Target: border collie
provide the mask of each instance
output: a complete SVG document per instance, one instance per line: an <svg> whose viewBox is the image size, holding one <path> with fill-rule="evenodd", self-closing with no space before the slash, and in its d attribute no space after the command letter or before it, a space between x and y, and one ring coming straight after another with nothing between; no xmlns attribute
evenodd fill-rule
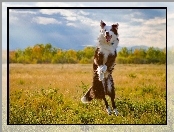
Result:
<svg viewBox="0 0 174 132"><path fill-rule="evenodd" d="M93 99L100 99L104 100L105 106L106 106L106 110L109 115L113 112L112 111L105 97L105 95L108 95L111 99L113 111L116 114L114 115L118 115L118 112L116 108L115 101L115 90L114 83L112 75L112 73L114 69L115 64L115 60L117 56L117 52L116 49L118 45L119 41L118 28L118 23L110 26L107 26L101 19L100 25L101 29L99 34L97 47L95 51L94 59L93 64L93 74L94 72L92 85L90 88L86 93L81 99L82 102L84 103L88 103Z"/></svg>

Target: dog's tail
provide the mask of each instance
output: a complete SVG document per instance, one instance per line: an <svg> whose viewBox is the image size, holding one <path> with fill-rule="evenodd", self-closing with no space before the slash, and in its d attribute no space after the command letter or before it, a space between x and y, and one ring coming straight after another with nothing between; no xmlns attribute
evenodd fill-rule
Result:
<svg viewBox="0 0 174 132"><path fill-rule="evenodd" d="M91 87L87 92L81 99L82 102L85 103L89 103L93 98L92 99L90 92L91 94Z"/></svg>

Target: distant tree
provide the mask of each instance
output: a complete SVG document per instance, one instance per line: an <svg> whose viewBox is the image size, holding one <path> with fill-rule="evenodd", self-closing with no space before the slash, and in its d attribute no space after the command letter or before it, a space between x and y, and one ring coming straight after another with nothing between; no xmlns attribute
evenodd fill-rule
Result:
<svg viewBox="0 0 174 132"><path fill-rule="evenodd" d="M32 63L33 59L33 51L31 47L27 47L24 51L24 56L25 56L24 58L25 60L24 59L25 63Z"/></svg>
<svg viewBox="0 0 174 132"><path fill-rule="evenodd" d="M42 63L44 58L43 56L44 54L44 49L45 49L43 44L36 44L33 48L33 53L32 51L33 55L33 59L34 63Z"/></svg>
<svg viewBox="0 0 174 132"><path fill-rule="evenodd" d="M89 59L91 59L93 57L95 50L95 48L93 47L85 47L83 51L84 51L84 56Z"/></svg>
<svg viewBox="0 0 174 132"><path fill-rule="evenodd" d="M22 50L18 49L15 53L15 56L17 63L23 63L25 59L24 58L24 52Z"/></svg>
<svg viewBox="0 0 174 132"><path fill-rule="evenodd" d="M146 53L145 49L135 49L133 53L133 57L131 58L133 63L140 64L142 64L147 63L146 54Z"/></svg>
<svg viewBox="0 0 174 132"><path fill-rule="evenodd" d="M72 50L68 50L67 52L66 50L65 57L67 63L77 63L77 57L76 53L77 55L76 51Z"/></svg>
<svg viewBox="0 0 174 132"><path fill-rule="evenodd" d="M129 50L125 47L123 47L119 53L118 51L118 56L123 57L128 57L129 55Z"/></svg>
<svg viewBox="0 0 174 132"><path fill-rule="evenodd" d="M135 49L133 53L134 56L138 56L138 57L142 58L146 57L146 53L145 49Z"/></svg>
<svg viewBox="0 0 174 132"><path fill-rule="evenodd" d="M49 43L45 45L44 48L43 59L43 63L51 63L52 57L52 45Z"/></svg>
<svg viewBox="0 0 174 132"><path fill-rule="evenodd" d="M130 52L126 47L123 47L118 53L118 57L116 58L116 62L119 63L125 64L129 63L128 58L129 60L128 56L129 58Z"/></svg>
<svg viewBox="0 0 174 132"><path fill-rule="evenodd" d="M80 60L85 56L85 54L83 50L78 50L77 53L77 59Z"/></svg>
<svg viewBox="0 0 174 132"><path fill-rule="evenodd" d="M159 62L163 64L167 63L166 62L166 48L165 48L160 52L159 57Z"/></svg>
<svg viewBox="0 0 174 132"><path fill-rule="evenodd" d="M147 51L146 60L147 58L148 63L155 63L159 62L159 57L158 59L160 51L155 49L154 47L150 47Z"/></svg>

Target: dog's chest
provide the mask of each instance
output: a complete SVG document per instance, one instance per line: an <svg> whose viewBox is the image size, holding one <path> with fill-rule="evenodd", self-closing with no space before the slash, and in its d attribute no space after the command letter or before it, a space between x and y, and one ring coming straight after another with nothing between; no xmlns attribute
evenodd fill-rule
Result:
<svg viewBox="0 0 174 132"><path fill-rule="evenodd" d="M109 55L114 55L115 51L114 47L111 45L102 45L100 46L99 47L99 51L101 54L102 52L104 56L103 61L103 63L104 65L107 61Z"/></svg>

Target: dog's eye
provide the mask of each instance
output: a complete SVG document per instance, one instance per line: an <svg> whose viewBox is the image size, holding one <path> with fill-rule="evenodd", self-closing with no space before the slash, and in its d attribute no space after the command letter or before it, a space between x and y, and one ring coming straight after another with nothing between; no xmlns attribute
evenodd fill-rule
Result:
<svg viewBox="0 0 174 132"><path fill-rule="evenodd" d="M106 32L106 29L105 30Z"/></svg>

